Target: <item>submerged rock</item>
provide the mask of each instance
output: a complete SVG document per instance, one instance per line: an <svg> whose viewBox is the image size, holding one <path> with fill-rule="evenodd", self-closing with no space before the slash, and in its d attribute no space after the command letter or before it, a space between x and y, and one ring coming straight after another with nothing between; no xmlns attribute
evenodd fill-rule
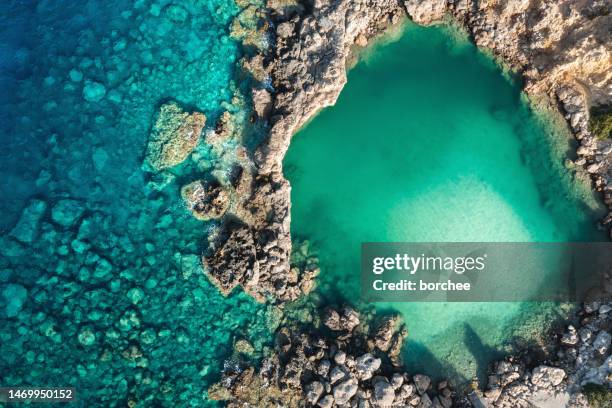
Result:
<svg viewBox="0 0 612 408"><path fill-rule="evenodd" d="M2 295L6 304L5 312L7 317L11 318L17 316L21 310L27 298L28 292L26 288L19 284L7 284L2 291Z"/></svg>
<svg viewBox="0 0 612 408"><path fill-rule="evenodd" d="M41 200L33 199L23 211L17 223L10 233L11 236L24 243L30 243L35 240L38 234L38 229L39 223L47 208L47 203Z"/></svg>
<svg viewBox="0 0 612 408"><path fill-rule="evenodd" d="M102 84L98 82L87 80L83 89L83 96L86 101L91 102L98 102L103 99L106 94L106 87Z"/></svg>
<svg viewBox="0 0 612 408"><path fill-rule="evenodd" d="M79 201L72 199L64 199L57 202L53 207L51 213L51 217L56 223L61 225L65 227L70 227L80 218L84 211L83 205Z"/></svg>
<svg viewBox="0 0 612 408"><path fill-rule="evenodd" d="M148 144L146 154L146 161L153 169L157 171L174 166L184 161L197 145L201 133L206 121L205 115L199 112L187 113L175 102L170 102L161 106L151 133Z"/></svg>

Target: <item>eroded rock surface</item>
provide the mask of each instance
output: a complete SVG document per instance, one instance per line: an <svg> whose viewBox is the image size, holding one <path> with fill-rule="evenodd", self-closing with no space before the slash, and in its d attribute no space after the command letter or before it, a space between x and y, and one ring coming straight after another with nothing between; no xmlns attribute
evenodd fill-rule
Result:
<svg viewBox="0 0 612 408"><path fill-rule="evenodd" d="M168 102L161 106L149 138L146 154L146 162L156 171L162 170L176 165L184 161L197 145L203 128L206 122L206 116L199 112L188 113L180 106L175 102Z"/></svg>

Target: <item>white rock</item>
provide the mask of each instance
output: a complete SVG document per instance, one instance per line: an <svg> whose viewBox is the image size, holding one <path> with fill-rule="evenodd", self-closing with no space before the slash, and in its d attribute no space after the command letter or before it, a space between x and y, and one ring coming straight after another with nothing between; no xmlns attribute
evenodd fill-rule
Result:
<svg viewBox="0 0 612 408"><path fill-rule="evenodd" d="M537 386L544 387L557 386L562 382L566 375L564 370L560 368L551 367L542 365L533 369L531 383Z"/></svg>

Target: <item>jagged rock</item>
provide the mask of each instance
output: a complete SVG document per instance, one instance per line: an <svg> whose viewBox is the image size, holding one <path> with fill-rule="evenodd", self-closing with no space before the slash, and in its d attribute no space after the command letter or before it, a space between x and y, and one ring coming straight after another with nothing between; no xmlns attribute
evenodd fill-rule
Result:
<svg viewBox="0 0 612 408"><path fill-rule="evenodd" d="M270 94L267 90L263 89L254 89L252 92L252 98L254 106L254 110L260 118L267 118L269 115L272 108L272 98Z"/></svg>
<svg viewBox="0 0 612 408"><path fill-rule="evenodd" d="M205 272L209 278L219 289L224 295L228 294L238 285L244 282L246 278L251 278L250 282L255 283L259 271L259 267L256 257L256 253L255 244L252 232L249 227L242 225L232 226L226 227L230 230L228 236L212 254L203 258Z"/></svg>
<svg viewBox="0 0 612 408"><path fill-rule="evenodd" d="M411 18L417 23L427 25L442 20L446 11L447 0L409 0L404 2L407 11Z"/></svg>
<svg viewBox="0 0 612 408"><path fill-rule="evenodd" d="M577 344L579 339L578 336L577 332L573 325L569 325L566 334L565 332L563 336L561 339L561 343L567 345L573 345Z"/></svg>
<svg viewBox="0 0 612 408"><path fill-rule="evenodd" d="M333 384L343 379L347 376L346 369L340 366L337 366L333 368L332 369L329 376L330 380L330 383Z"/></svg>
<svg viewBox="0 0 612 408"><path fill-rule="evenodd" d="M335 363L339 365L343 365L345 363L346 359L346 354L344 351L340 350L338 350L334 355L334 359Z"/></svg>
<svg viewBox="0 0 612 408"><path fill-rule="evenodd" d="M331 365L330 361L328 360L324 360L320 362L320 363L317 370L317 374L322 377L325 378L328 376Z"/></svg>
<svg viewBox="0 0 612 408"><path fill-rule="evenodd" d="M187 207L192 213L197 218L204 221L220 218L225 214L230 205L230 195L229 191L217 182L207 182L199 180L186 185L181 188L181 195Z"/></svg>
<svg viewBox="0 0 612 408"><path fill-rule="evenodd" d="M388 351L392 343L393 336L396 332L396 329L398 318L397 316L387 316L382 319L379 323L375 332L374 340L377 347L382 351Z"/></svg>
<svg viewBox="0 0 612 408"><path fill-rule="evenodd" d="M159 171L176 165L184 161L197 145L201 133L206 121L205 115L199 112L187 113L175 102L168 102L161 106L150 135L146 153L146 161L154 170Z"/></svg>
<svg viewBox="0 0 612 408"><path fill-rule="evenodd" d="M334 402L334 397L331 395L327 395L320 399L317 405L321 408L330 408L333 406Z"/></svg>

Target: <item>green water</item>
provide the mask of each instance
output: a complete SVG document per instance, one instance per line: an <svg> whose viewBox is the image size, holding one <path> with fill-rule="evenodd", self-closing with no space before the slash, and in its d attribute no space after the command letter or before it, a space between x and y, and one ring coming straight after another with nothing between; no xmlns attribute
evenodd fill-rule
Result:
<svg viewBox="0 0 612 408"><path fill-rule="evenodd" d="M400 37L376 46L350 71L348 83L335 106L325 110L294 137L285 161L285 172L292 185L292 232L295 237L310 239L322 262L319 291L331 300L342 298L355 302L358 298L360 242L372 241L580 241L600 238L594 227L594 200L584 185L575 182L562 165L569 146L567 133L530 109L520 91L520 84L503 74L497 65L451 27L424 28L408 26ZM462 381L484 373L489 360L509 351L513 339L533 340L556 315L551 305L495 303L442 304L438 303L377 304L378 309L401 311L410 333L404 355L409 369L453 377Z"/></svg>

